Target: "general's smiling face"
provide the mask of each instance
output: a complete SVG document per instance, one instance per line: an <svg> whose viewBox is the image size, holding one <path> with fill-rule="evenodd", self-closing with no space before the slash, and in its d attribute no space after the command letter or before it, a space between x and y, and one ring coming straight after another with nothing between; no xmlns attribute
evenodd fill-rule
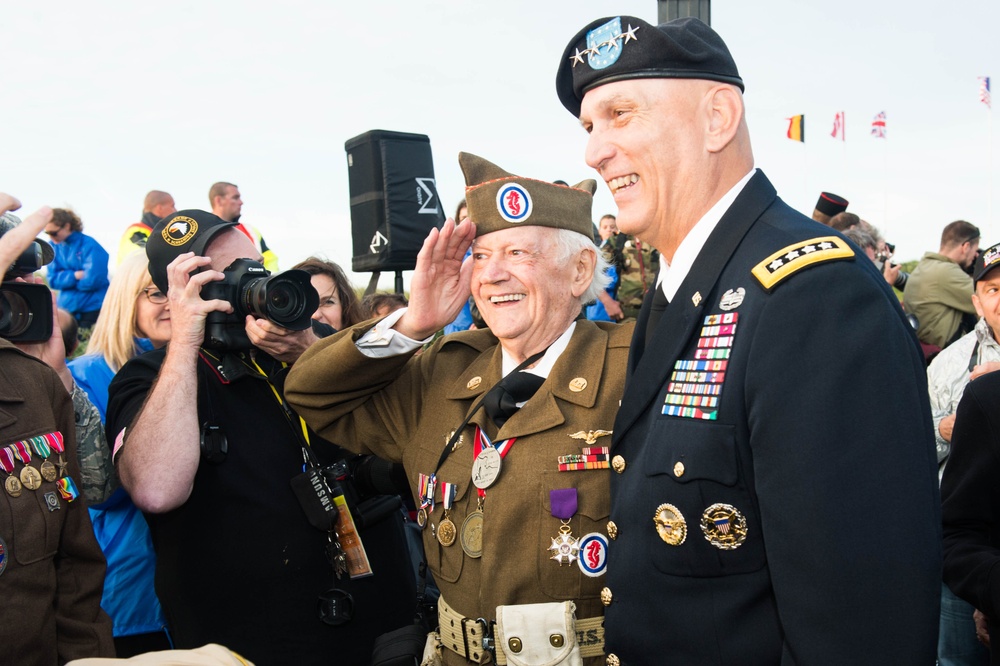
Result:
<svg viewBox="0 0 1000 666"><path fill-rule="evenodd" d="M519 350L528 355L541 349L561 334L580 311L579 297L589 284L593 272L582 276L579 262L575 256L566 257L557 240L558 232L554 229L536 226L502 229L475 239L472 251L473 268L471 290L481 314L493 333L509 351Z"/></svg>
<svg viewBox="0 0 1000 666"><path fill-rule="evenodd" d="M699 181L708 177L703 130L698 118L698 106L707 82L675 79L636 79L607 83L587 92L582 101L580 122L589 135L586 152L586 162L596 170L609 188L618 207L617 227L622 231L652 242L661 230L659 226L685 222L684 217L697 193Z"/></svg>

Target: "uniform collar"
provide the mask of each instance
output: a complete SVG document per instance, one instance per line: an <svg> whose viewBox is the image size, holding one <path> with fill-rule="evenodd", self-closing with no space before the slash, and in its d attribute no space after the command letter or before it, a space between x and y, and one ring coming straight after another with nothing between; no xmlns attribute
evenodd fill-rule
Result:
<svg viewBox="0 0 1000 666"><path fill-rule="evenodd" d="M668 299L672 301L713 230L755 173L756 169L752 168L749 172L719 199L691 229L682 241L669 264L661 257L661 266L658 277L658 287L662 288Z"/></svg>

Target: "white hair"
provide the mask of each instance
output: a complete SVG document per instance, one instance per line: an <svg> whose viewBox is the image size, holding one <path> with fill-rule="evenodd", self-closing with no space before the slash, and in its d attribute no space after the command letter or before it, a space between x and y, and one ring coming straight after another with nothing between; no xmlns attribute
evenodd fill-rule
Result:
<svg viewBox="0 0 1000 666"><path fill-rule="evenodd" d="M590 285L579 298L581 306L594 302L611 282L611 278L607 271L610 265L601 252L598 251L591 238L567 229L554 229L555 233L554 242L560 253L557 259L562 264L575 258L582 251L592 252L596 257L596 263Z"/></svg>

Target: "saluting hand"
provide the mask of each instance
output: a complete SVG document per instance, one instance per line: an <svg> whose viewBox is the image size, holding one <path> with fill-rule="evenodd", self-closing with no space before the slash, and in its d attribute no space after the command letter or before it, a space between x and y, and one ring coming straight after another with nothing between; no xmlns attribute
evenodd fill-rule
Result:
<svg viewBox="0 0 1000 666"><path fill-rule="evenodd" d="M450 217L440 230L432 229L418 254L415 269L410 285L410 297L408 310L393 328L413 340L421 340L432 335L455 318L470 296L471 261L462 261L475 236L475 227L468 218L457 224Z"/></svg>

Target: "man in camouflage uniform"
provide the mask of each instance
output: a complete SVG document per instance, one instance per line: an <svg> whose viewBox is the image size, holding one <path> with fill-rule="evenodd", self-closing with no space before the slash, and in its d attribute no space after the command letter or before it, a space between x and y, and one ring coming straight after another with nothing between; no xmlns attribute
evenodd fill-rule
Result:
<svg viewBox="0 0 1000 666"><path fill-rule="evenodd" d="M659 266L659 254L656 249L632 236L620 233L614 237L621 257L621 265L619 269L621 280L618 294L618 298L626 318L637 318L643 298L649 288L655 284L656 276Z"/></svg>

